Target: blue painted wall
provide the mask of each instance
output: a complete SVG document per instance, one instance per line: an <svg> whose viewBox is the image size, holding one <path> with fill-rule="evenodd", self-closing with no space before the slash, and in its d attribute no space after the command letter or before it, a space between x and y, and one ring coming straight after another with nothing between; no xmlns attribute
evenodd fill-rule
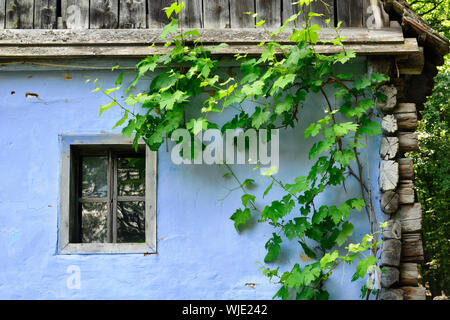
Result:
<svg viewBox="0 0 450 320"><path fill-rule="evenodd" d="M229 218L236 208L240 207L241 192L235 191L228 195L228 189L235 187L233 180L221 178L226 171L216 166L196 165L175 166L170 160L170 153L159 151L157 210L158 255L127 254L113 255L56 255L57 240L60 148L58 135L66 133L77 134L119 132L111 129L120 116L120 110L112 109L99 118L99 105L108 100L99 93L89 93L93 86L85 83L85 76L101 79L103 87L113 86L117 72L92 70L86 71L33 69L27 70L10 68L0 72L0 235L0 299L271 299L278 288L260 273L258 262L262 262L265 255L264 244L273 232L270 227L256 223L256 216L250 227L238 234ZM311 163L307 159L307 153L313 142L302 139L304 130L310 122L321 117L323 102L318 96L310 96L297 129L280 132L280 178L290 181L298 175L306 174ZM355 267L339 266L326 286L333 299L358 299L362 282L350 282ZM378 171L379 136L368 141L371 182L377 212L379 212ZM319 199L322 204L340 203L358 193L359 186L349 179L347 195L340 189L330 190ZM233 166L239 177L256 179L257 187L251 191L260 198L269 181L247 166ZM302 252L295 243L283 245L279 262L285 268L301 261L299 256ZM351 220L356 226L352 241L358 241L369 229L365 213L355 213ZM66 284L69 274L66 269L72 265L79 266L81 273L81 289L69 289ZM278 199L281 193L275 186L266 201ZM365 73L365 60L351 67ZM38 94L39 98L26 98L27 91ZM245 284L254 283L254 288ZM261 207L265 204L258 200Z"/></svg>

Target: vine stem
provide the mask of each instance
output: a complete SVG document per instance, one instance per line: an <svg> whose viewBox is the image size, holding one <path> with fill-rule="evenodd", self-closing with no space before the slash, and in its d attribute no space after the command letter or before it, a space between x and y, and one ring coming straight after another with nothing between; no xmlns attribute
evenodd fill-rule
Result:
<svg viewBox="0 0 450 320"><path fill-rule="evenodd" d="M245 194L249 194L245 189L245 188L229 165L230 164L225 163L224 165L239 185L239 186ZM261 214L261 212L257 207L254 201L250 199L249 202L254 210Z"/></svg>

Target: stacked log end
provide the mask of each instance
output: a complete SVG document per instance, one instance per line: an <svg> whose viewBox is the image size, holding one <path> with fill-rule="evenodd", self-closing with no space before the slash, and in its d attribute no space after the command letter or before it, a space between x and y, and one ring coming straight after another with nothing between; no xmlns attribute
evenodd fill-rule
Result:
<svg viewBox="0 0 450 320"><path fill-rule="evenodd" d="M383 243L380 260L380 264L383 270L381 277L381 283L382 287L380 299L385 300L425 300L425 288L419 286L418 264L423 263L422 228L422 212L421 205L416 202L413 183L414 177L413 162L411 158L405 157L405 153L418 150L417 123L417 114L416 105L412 103L397 103L397 94L401 89L388 84L381 87L381 92L387 97L386 101L378 102L378 109L383 113L382 126L383 134L380 149L380 167L379 184L381 192L381 208L388 218L382 235Z"/></svg>

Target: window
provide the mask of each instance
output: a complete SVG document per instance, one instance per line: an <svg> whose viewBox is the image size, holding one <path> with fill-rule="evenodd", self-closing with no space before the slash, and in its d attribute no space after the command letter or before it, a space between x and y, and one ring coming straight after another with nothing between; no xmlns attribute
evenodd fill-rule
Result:
<svg viewBox="0 0 450 320"><path fill-rule="evenodd" d="M156 153L149 150L145 144L140 144L136 152L133 147L130 140L121 136L111 136L96 135L83 138L71 136L62 136L61 187L59 253L147 253L156 251L156 196Z"/></svg>

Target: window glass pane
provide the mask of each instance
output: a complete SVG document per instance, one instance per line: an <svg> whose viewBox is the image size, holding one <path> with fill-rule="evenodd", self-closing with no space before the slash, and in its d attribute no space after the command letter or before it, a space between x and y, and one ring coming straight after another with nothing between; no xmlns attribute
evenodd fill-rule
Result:
<svg viewBox="0 0 450 320"><path fill-rule="evenodd" d="M118 171L117 175L118 185L118 196L145 196L145 157L118 157Z"/></svg>
<svg viewBox="0 0 450 320"><path fill-rule="evenodd" d="M141 201L142 202L118 202L117 207L117 243L141 243L145 242L145 221L144 217L145 207L145 202Z"/></svg>
<svg viewBox="0 0 450 320"><path fill-rule="evenodd" d="M81 193L82 197L106 197L108 188L107 183L108 157L104 156L100 157L94 157L91 156L87 157L82 157L82 172Z"/></svg>
<svg viewBox="0 0 450 320"><path fill-rule="evenodd" d="M81 208L82 220L82 243L102 243L107 242L107 203L102 203L95 202L91 203L83 203Z"/></svg>

